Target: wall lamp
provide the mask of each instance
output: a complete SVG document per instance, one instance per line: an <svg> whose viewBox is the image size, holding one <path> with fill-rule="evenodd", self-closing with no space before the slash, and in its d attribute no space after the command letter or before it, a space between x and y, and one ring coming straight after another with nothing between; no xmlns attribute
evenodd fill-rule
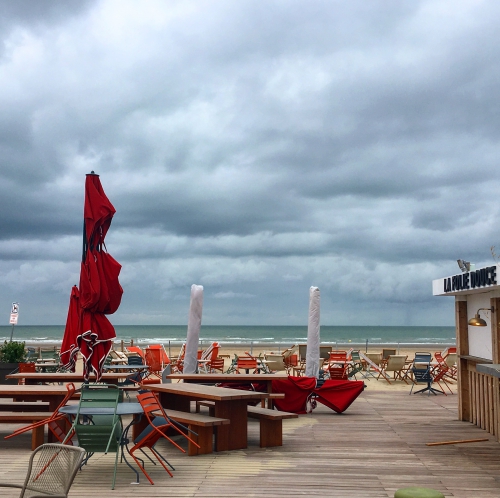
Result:
<svg viewBox="0 0 500 498"><path fill-rule="evenodd" d="M492 308L479 308L476 314L475 313L475 317L469 320L468 324L472 326L479 326L483 327L487 325L486 321L480 317L479 313L481 310L494 312L494 307L490 307Z"/></svg>

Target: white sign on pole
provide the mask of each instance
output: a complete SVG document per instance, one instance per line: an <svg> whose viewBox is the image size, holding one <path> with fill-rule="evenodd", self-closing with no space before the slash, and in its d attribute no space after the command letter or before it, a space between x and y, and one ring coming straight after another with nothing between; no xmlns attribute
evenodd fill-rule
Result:
<svg viewBox="0 0 500 498"><path fill-rule="evenodd" d="M17 324L18 320L19 308L19 304L17 303L12 303L12 305L10 317L10 324L15 325Z"/></svg>

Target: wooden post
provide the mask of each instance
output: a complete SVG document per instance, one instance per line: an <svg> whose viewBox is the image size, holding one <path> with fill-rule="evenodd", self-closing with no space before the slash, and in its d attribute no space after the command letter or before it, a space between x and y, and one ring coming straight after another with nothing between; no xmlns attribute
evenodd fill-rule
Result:
<svg viewBox="0 0 500 498"><path fill-rule="evenodd" d="M467 369L468 363L466 359L462 359L461 357L469 354L468 331L467 306L467 301L457 300L456 297L455 304L456 338L457 346L458 385L457 387L458 399L458 419L464 421L471 421L471 396L469 375Z"/></svg>
<svg viewBox="0 0 500 498"><path fill-rule="evenodd" d="M500 364L500 327L499 323L500 317L500 298L490 298L490 304L494 310L491 314L492 351L492 358L493 364ZM493 377L492 380L493 393L492 406L490 407L492 420L492 424L494 429L493 433L498 441L500 441L500 379Z"/></svg>

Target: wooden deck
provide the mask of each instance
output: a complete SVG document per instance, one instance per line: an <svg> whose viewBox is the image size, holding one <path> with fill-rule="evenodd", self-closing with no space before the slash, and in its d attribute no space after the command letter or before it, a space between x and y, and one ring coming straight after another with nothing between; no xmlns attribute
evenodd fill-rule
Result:
<svg viewBox="0 0 500 498"><path fill-rule="evenodd" d="M373 382L343 415L338 415L321 405L311 414L284 421L283 447L259 449L259 422L249 420L250 448L242 450L190 457L163 443L158 447L175 467L174 478L169 478L162 468L145 465L156 484L152 487L141 473L141 484L134 485L135 476L125 464L119 464L115 491L110 490L114 457L110 455L95 456L77 476L69 497L109 496L130 497L205 497L320 496L361 498L393 497L396 489L408 486L425 486L440 490L446 496L465 498L498 498L500 494L500 444L488 433L469 423L457 421L457 396L410 395L406 392L377 391ZM14 482L23 480L32 436L27 434L6 441L0 438L0 482ZM484 442L427 447L426 442L489 438ZM3 498L19 496L5 487L0 493ZM0 425L0 436L6 435L14 426Z"/></svg>

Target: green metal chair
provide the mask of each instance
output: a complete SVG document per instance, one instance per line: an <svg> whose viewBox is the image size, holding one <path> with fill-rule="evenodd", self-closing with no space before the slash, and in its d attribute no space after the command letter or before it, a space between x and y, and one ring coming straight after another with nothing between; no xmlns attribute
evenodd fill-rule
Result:
<svg viewBox="0 0 500 498"><path fill-rule="evenodd" d="M348 378L354 377L357 381L356 374L363 371L364 367L360 356L359 351L352 351L351 354L351 360L352 362L349 367Z"/></svg>
<svg viewBox="0 0 500 498"><path fill-rule="evenodd" d="M79 446L83 448L87 454L83 464L87 463L90 457L95 453L105 453L116 452L112 485L114 490L122 430L120 418L117 414L117 405L122 395L119 388L115 385L99 384L82 386L78 410L72 427L75 431Z"/></svg>

